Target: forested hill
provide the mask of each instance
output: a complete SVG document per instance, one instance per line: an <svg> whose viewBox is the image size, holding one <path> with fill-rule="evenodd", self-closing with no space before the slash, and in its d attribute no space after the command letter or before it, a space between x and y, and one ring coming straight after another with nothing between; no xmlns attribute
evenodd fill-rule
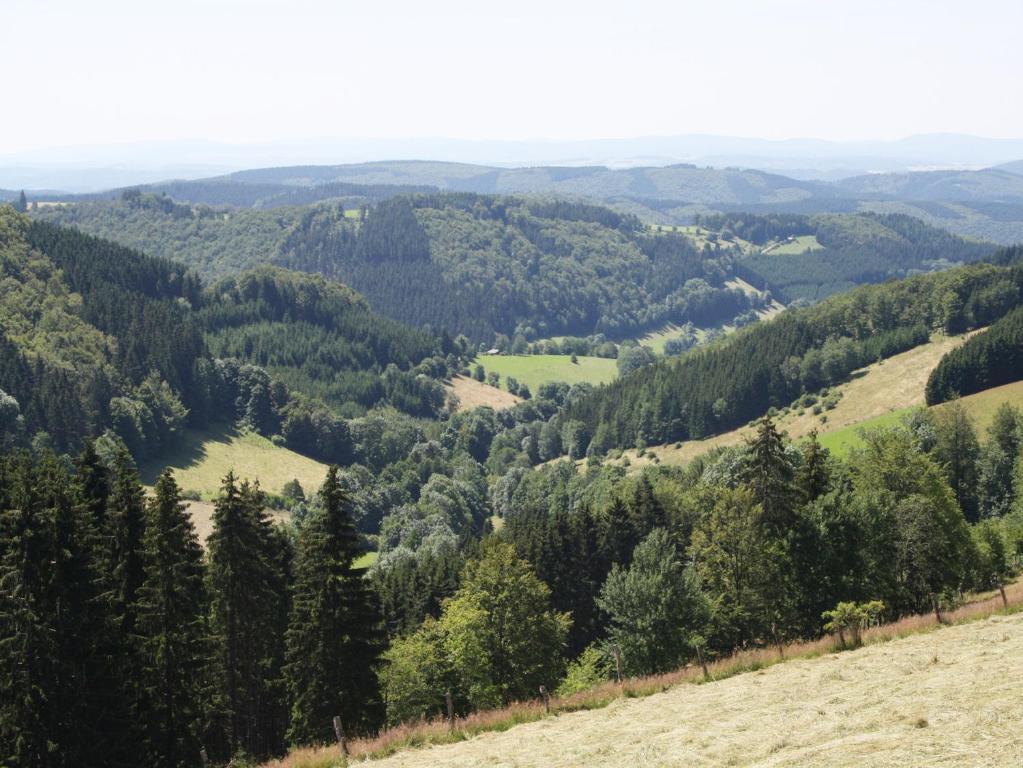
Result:
<svg viewBox="0 0 1023 768"><path fill-rule="evenodd" d="M117 200L42 207L33 214L39 219L72 226L159 255L180 260L207 278L221 278L267 262L339 279L365 295L375 311L411 325L464 334L489 343L498 333L513 337L520 332L528 339L555 334L620 334L669 322L709 324L728 320L752 307L750 297L723 284L731 275L728 243L704 249L683 235L653 232L633 217L588 204L469 195L421 195L382 201L362 217L338 204L266 210L226 210L180 204L166 197L142 193Z"/></svg>
<svg viewBox="0 0 1023 768"><path fill-rule="evenodd" d="M434 416L444 407L443 380L465 350L452 343L371 313L364 299L346 287L318 277L270 267L243 274L204 290L195 274L180 265L45 222L35 222L0 205L0 263L5 287L0 309L0 385L3 414L0 432L7 443L39 438L63 450L77 447L84 439L109 433L123 439L137 457L158 455L187 424L240 420L265 435L278 434L299 450L330 460L346 460L349 448L330 436L340 428L338 414L356 416L377 405L390 405L414 415Z"/></svg>
<svg viewBox="0 0 1023 768"><path fill-rule="evenodd" d="M267 262L338 279L364 294L375 311L399 321L507 348L520 335L525 342L556 335L625 337L669 323L710 325L728 321L766 300L729 289L725 283L736 274L787 303L797 299L816 300L858 285L943 268L984 257L994 246L964 240L907 216L866 214L805 216L732 214L701 217L698 227L683 232L651 228L633 216L604 207L577 202L458 193L400 196L354 212L337 203L263 210L224 209L180 204L167 197L147 193L125 195L120 199L43 207L33 213L37 219L70 225L156 255L180 260L207 278L221 278Z"/></svg>
<svg viewBox="0 0 1023 768"><path fill-rule="evenodd" d="M990 244L967 240L927 224L917 218L900 214L807 215L789 214L758 215L739 213L700 217L698 221L709 229L746 240L757 247L753 255L736 262L733 268L737 274L762 290L769 290L785 304L801 299L815 301L866 283L876 283L917 273L937 270L989 257L994 249Z"/></svg>
<svg viewBox="0 0 1023 768"><path fill-rule="evenodd" d="M372 207L363 225L356 228L331 207L309 211L283 244L276 261L291 268L324 273L350 284L367 297L375 310L413 325L434 327L488 341L498 334L531 338L562 334L615 336L671 322L706 325L727 320L751 307L749 296L723 285L730 274L730 254L700 251L690 239L676 234L654 234L633 217L585 204L463 194L397 198Z"/></svg>
<svg viewBox="0 0 1023 768"><path fill-rule="evenodd" d="M813 392L840 380L857 368L923 342L934 329L954 334L995 322L1020 303L1023 286L1023 265L1002 267L980 264L873 286L865 286L804 309L790 311L773 320L744 329L726 341L680 358L647 366L576 401L565 413L598 454L612 447L628 447L699 438L742 425L765 414L769 408L786 406L804 392Z"/></svg>

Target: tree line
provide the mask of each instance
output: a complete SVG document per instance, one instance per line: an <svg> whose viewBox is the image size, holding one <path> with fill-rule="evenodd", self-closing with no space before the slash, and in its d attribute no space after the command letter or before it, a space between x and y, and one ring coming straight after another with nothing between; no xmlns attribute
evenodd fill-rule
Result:
<svg viewBox="0 0 1023 768"><path fill-rule="evenodd" d="M784 407L804 393L839 380L858 367L920 344L929 332L960 333L995 321L1020 303L1023 270L1016 266L975 265L876 286L865 286L804 309L790 310L772 321L745 328L722 341L679 358L649 365L598 389L566 410L562 418L579 423L596 451L700 438L745 424L774 408Z"/></svg>

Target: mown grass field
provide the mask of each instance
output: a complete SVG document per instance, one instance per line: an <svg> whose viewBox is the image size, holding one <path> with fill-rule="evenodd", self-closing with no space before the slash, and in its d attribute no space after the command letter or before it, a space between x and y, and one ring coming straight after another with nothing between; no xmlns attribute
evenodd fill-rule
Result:
<svg viewBox="0 0 1023 768"><path fill-rule="evenodd" d="M511 376L529 387L530 391L534 394L542 383L558 381L573 384L585 382L595 384L609 382L617 376L616 360L596 357L577 357L577 363L571 363L571 356L553 355L502 355L498 356L479 356L472 365L481 364L488 373L492 371L501 375L500 387L505 390L507 377Z"/></svg>
<svg viewBox="0 0 1023 768"><path fill-rule="evenodd" d="M156 461L143 466L140 473L144 484L152 485L163 468L170 467L181 489L187 491L196 491L205 502L216 496L224 476L232 469L239 479L259 480L261 488L267 492L278 493L286 482L297 478L308 495L321 486L327 470L326 465L282 447L273 445L268 439L253 433L242 433L232 430L214 430L206 431L186 430L178 448Z"/></svg>
<svg viewBox="0 0 1023 768"><path fill-rule="evenodd" d="M351 744L352 762L378 757L370 765L391 768L514 766L522 768L592 766L884 766L1019 765L1023 747L1023 711L1017 705L1016 681L1023 670L1023 584L1009 584L1007 610L997 592L974 596L958 609L945 613L943 626L929 613L866 629L861 649L842 652L835 637L790 643L780 656L776 648L747 649L709 664L709 684L695 665L662 675L609 682L565 698L553 697L549 716L537 700L458 718L452 731L442 720L409 724ZM266 768L335 768L341 764L335 746L297 750Z"/></svg>

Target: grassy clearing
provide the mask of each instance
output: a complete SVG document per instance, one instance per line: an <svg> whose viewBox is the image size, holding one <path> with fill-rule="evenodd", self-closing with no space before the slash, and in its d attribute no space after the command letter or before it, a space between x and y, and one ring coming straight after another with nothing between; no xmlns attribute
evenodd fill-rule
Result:
<svg viewBox="0 0 1023 768"><path fill-rule="evenodd" d="M493 387L485 383L479 382L472 378L460 376L455 376L447 387L458 397L459 403L457 410L462 411L482 406L489 406L497 410L512 407L522 399L502 389Z"/></svg>
<svg viewBox="0 0 1023 768"><path fill-rule="evenodd" d="M1004 402L1023 408L1023 381L1021 381L983 391L960 399L961 403L972 420L978 436L983 437L992 421L996 410ZM913 409L904 408L820 435L821 443L837 455L845 455L852 448L862 444L862 430L894 426ZM939 405L934 407L940 409L944 405Z"/></svg>
<svg viewBox="0 0 1023 768"><path fill-rule="evenodd" d="M571 356L555 355L502 355L498 356L480 356L476 360L488 373L492 371L501 375L501 387L505 388L506 378L510 376L527 385L534 395L541 384L555 381L573 384L585 382L596 384L608 382L617 376L616 360L596 357L577 357L577 363L571 363Z"/></svg>
<svg viewBox="0 0 1023 768"><path fill-rule="evenodd" d="M1018 705L1018 681L1023 673L1023 615L1016 613L1023 598L1023 586L1015 583L1007 589L1010 607L1004 610L1000 596L983 595L944 616L946 625L939 625L932 613L865 630L862 649L839 653L835 638L790 644L783 649L784 664L777 649L753 649L709 664L709 685L699 668L688 667L669 674L605 684L570 697L552 699L549 718L539 702L525 702L459 719L451 732L443 721L407 725L352 744L352 760L380 758L379 767L506 765L566 768L570 766L752 765L1018 765L1023 749L1023 712ZM325 768L338 765L335 747L299 750L271 765L277 768ZM411 749L432 745L428 752Z"/></svg>
<svg viewBox="0 0 1023 768"><path fill-rule="evenodd" d="M769 253L772 255L797 255L823 249L823 247L817 240L816 235L804 235L806 236L791 237L784 241L770 245L764 248L762 253Z"/></svg>
<svg viewBox="0 0 1023 768"><path fill-rule="evenodd" d="M677 325L670 323L661 328L647 333L635 339L639 344L650 348L659 355L664 355L664 345L668 340L679 337L681 333L681 327Z"/></svg>
<svg viewBox="0 0 1023 768"><path fill-rule="evenodd" d="M290 480L298 479L305 491L310 494L321 486L327 471L326 465L282 447L276 446L267 439L253 433L242 433L232 430L213 430L203 431L187 430L178 449L142 467L140 473L144 484L152 485L164 467L171 467L181 489L198 492L203 500L210 501L216 496L224 476L232 469L239 478L259 481L264 491L276 493Z"/></svg>

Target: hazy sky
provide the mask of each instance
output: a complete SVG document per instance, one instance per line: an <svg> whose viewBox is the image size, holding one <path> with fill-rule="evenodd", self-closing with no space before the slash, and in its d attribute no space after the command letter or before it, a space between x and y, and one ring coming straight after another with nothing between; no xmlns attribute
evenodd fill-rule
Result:
<svg viewBox="0 0 1023 768"><path fill-rule="evenodd" d="M886 139L924 132L962 132L995 137L1023 136L1023 58L1019 54L1023 0L721 0L662 2L647 0L515 0L498 4L482 0L91 0L0 0L0 26L5 114L0 123L0 154L51 146L179 139L250 142L281 139L438 136L475 139L573 139L707 133L773 138Z"/></svg>

